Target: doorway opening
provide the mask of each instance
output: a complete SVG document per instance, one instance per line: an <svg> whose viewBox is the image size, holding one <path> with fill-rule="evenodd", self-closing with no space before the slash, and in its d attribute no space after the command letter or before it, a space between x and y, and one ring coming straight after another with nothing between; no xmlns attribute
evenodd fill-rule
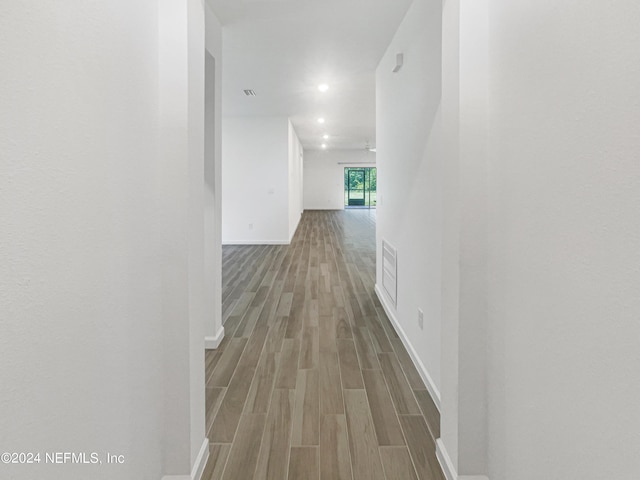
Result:
<svg viewBox="0 0 640 480"><path fill-rule="evenodd" d="M374 167L346 167L344 177L344 190L345 208L376 208L377 194L377 169Z"/></svg>

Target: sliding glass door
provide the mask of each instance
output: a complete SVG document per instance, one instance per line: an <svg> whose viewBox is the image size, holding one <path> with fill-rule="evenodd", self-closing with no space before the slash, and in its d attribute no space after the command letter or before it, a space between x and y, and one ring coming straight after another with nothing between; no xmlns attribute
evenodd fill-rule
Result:
<svg viewBox="0 0 640 480"><path fill-rule="evenodd" d="M375 208L376 203L377 171L375 167L356 168L348 166L345 170L345 207L358 208Z"/></svg>

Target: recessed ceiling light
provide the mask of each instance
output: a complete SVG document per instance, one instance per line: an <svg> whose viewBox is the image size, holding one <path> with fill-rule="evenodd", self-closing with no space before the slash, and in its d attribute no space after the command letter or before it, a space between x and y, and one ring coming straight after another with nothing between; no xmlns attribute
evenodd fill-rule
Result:
<svg viewBox="0 0 640 480"><path fill-rule="evenodd" d="M321 117L322 118L318 118L317 122L321 124L325 123L325 119Z"/></svg>
<svg viewBox="0 0 640 480"><path fill-rule="evenodd" d="M321 146L322 149L326 149L327 147L327 145L323 143Z"/></svg>
<svg viewBox="0 0 640 480"><path fill-rule="evenodd" d="M323 139L329 139L329 135L328 134L324 134L326 135L323 135Z"/></svg>
<svg viewBox="0 0 640 480"><path fill-rule="evenodd" d="M317 86L319 91L324 93L324 92L328 91L329 87L327 84L321 84Z"/></svg>

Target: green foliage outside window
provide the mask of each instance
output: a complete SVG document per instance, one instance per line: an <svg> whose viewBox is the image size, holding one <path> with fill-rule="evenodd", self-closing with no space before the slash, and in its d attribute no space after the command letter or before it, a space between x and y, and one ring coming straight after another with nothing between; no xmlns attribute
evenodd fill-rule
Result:
<svg viewBox="0 0 640 480"><path fill-rule="evenodd" d="M377 169L374 167L359 168L351 167L346 167L344 177L345 205L376 207L377 173Z"/></svg>

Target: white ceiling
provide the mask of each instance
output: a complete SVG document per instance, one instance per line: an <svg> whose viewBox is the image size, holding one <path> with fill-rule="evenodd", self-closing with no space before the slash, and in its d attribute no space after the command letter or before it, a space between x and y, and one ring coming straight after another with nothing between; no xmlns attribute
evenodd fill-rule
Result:
<svg viewBox="0 0 640 480"><path fill-rule="evenodd" d="M325 141L330 149L362 149L368 143L375 146L375 70L412 0L207 0L223 25L223 116L289 116L305 149L318 149ZM328 93L320 93L317 87L322 82L330 85ZM256 97L245 97L243 89L254 89ZM316 120L323 116L327 122L321 126ZM321 139L324 133L331 135L329 141Z"/></svg>

